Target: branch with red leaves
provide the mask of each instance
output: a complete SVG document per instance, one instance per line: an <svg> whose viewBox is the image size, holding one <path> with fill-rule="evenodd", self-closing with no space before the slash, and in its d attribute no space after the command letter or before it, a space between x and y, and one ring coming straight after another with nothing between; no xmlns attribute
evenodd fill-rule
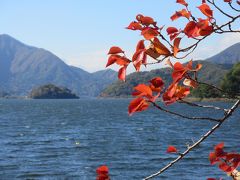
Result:
<svg viewBox="0 0 240 180"><path fill-rule="evenodd" d="M220 121L220 122L216 124L216 125L212 127L212 129L205 134L196 142L192 145L190 146L174 160L172 161L167 165L163 168L157 172L145 178L145 180L147 180L155 177L158 176L164 172L176 163L182 159L190 152L193 150L207 138L216 130L228 119L237 108L239 106L240 102L240 100L238 100L229 110L226 114Z"/></svg>
<svg viewBox="0 0 240 180"><path fill-rule="evenodd" d="M226 12L213 0L201 0L201 4L196 8L201 12L204 17L197 17L189 10L188 3L184 0L176 0L176 3L183 5L183 9L177 11L171 16L171 20L175 21L181 18L185 19L187 21L183 28L171 27L167 27L165 33L163 30L165 26L159 26L155 20L151 17L140 14L136 15L136 20L130 23L127 29L135 31L140 31L143 39L138 42L132 58L128 58L120 47L116 46L111 47L108 53L109 57L106 67L115 64L119 65L120 67L118 74L118 79L125 81L127 68L132 63L138 73L140 71L141 67L166 61L172 70L171 79L172 77L172 82L167 86L161 77L156 77L150 80L148 84L140 84L133 88L135 90L132 94L135 98L130 103L128 109L129 115L146 110L152 105L161 111L187 119L196 120L206 120L216 122L218 123L195 143L187 148L183 153L179 153L179 157L170 163L158 172L146 178L147 179L158 176L177 162L194 149L217 129L221 126L224 121L230 116L240 103L239 100L229 109L222 108L211 105L205 105L189 102L183 99L190 94L191 89L197 88L201 83L221 92L227 96L232 98L234 96L213 85L203 82L199 82L197 76L198 71L203 67L200 63L193 67L192 59L185 65L179 62L172 64L170 57L179 60L183 59L190 55L198 46L203 41L213 34L236 33L240 33L240 29L233 29L234 23L240 19L240 15L230 14ZM158 104L156 102L160 97L165 105L170 105L177 102L196 107L203 108L210 108L219 112L221 111L224 113L224 117L220 119L217 119L209 117L190 117L164 108ZM240 11L237 7L240 5L240 0L221 0L227 5L236 13ZM227 17L228 21L222 24L218 24L217 20L214 16L214 9ZM193 43L192 43L186 47L180 47L183 40L187 38L192 39ZM178 151L172 147L167 150L173 152ZM236 93L234 98L238 99L239 94ZM154 61L149 62L148 58L150 58Z"/></svg>

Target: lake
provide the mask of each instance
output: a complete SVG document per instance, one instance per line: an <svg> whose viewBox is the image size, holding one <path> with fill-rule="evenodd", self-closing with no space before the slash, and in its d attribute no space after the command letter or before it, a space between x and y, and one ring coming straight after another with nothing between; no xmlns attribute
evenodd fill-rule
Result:
<svg viewBox="0 0 240 180"><path fill-rule="evenodd" d="M95 171L98 166L105 164L110 168L110 175L112 180L122 180L141 179L157 171L175 157L175 154L166 154L167 145L174 145L180 150L185 150L187 144L191 144L216 123L202 120L186 120L152 109L129 117L127 113L127 107L130 100L126 99L92 99L70 100L7 100L1 99L0 104L0 179L71 179L92 180L96 179L96 175ZM208 155L215 145L223 141L225 142L227 151L240 151L240 112L238 107L238 111L219 129L194 151L187 155L185 159L175 165L157 178L154 179L166 179L201 180L210 177L221 177L228 178L215 166L211 166L208 159ZM216 117L218 111L206 109L204 111L201 109L177 104L169 107L177 111L183 112L189 115L202 116L209 116ZM227 107L231 105L230 103L214 103L222 107Z"/></svg>

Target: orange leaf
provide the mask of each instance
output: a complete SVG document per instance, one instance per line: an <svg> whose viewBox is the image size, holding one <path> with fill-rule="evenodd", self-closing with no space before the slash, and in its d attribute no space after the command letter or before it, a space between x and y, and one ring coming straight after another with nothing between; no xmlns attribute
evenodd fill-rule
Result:
<svg viewBox="0 0 240 180"><path fill-rule="evenodd" d="M151 85L150 86L151 90L156 92L160 92L161 90L164 85L164 84L163 80L159 77L156 77L150 80Z"/></svg>
<svg viewBox="0 0 240 180"><path fill-rule="evenodd" d="M176 20L181 17L184 17L188 19L192 16L191 15L190 11L185 10L187 9L183 9L180 11L176 11L176 13L171 16L171 20L173 21Z"/></svg>
<svg viewBox="0 0 240 180"><path fill-rule="evenodd" d="M210 18L213 17L213 12L210 8L205 2L204 4L203 4L198 7L201 12L205 15Z"/></svg>
<svg viewBox="0 0 240 180"><path fill-rule="evenodd" d="M177 148L173 146L169 146L167 149L167 153L177 153L178 152Z"/></svg>
<svg viewBox="0 0 240 180"><path fill-rule="evenodd" d="M154 28L146 27L148 28L144 28L141 33L141 35L143 35L146 40L149 40L155 37L155 36L159 36L157 35L159 34L157 30L153 29Z"/></svg>
<svg viewBox="0 0 240 180"><path fill-rule="evenodd" d="M151 47L152 48L148 48L145 52L145 53L154 59L157 59L160 55L155 49Z"/></svg>
<svg viewBox="0 0 240 180"><path fill-rule="evenodd" d="M136 112L140 112L146 110L149 106L149 105L146 101L146 100L141 97L138 98L134 99L130 102L130 103L128 107L128 111L129 115L131 115Z"/></svg>
<svg viewBox="0 0 240 180"><path fill-rule="evenodd" d="M168 27L166 30L168 34L168 35L178 32L178 29L174 27Z"/></svg>
<svg viewBox="0 0 240 180"><path fill-rule="evenodd" d="M186 26L184 30L184 33L189 37L195 37L199 36L198 31L199 30L197 26L197 23L193 21L190 21Z"/></svg>
<svg viewBox="0 0 240 180"><path fill-rule="evenodd" d="M144 49L145 49L144 40L140 40L137 45L136 50L137 51L141 49L141 50Z"/></svg>
<svg viewBox="0 0 240 180"><path fill-rule="evenodd" d="M117 59L121 57L122 56L116 55L111 55L108 59L108 61L106 65L106 67L107 67L113 64L117 61Z"/></svg>
<svg viewBox="0 0 240 180"><path fill-rule="evenodd" d="M141 15L143 14L138 14L136 17L136 18L142 25L149 26L150 24L155 25L156 25L156 23L153 18L146 16Z"/></svg>
<svg viewBox="0 0 240 180"><path fill-rule="evenodd" d="M112 46L114 47L111 47L108 53L109 54L113 54L124 53L124 51L120 48L116 46Z"/></svg>
<svg viewBox="0 0 240 180"><path fill-rule="evenodd" d="M174 53L175 58L176 56L179 51L179 46L181 39L182 38L176 38L174 41L173 51Z"/></svg>
<svg viewBox="0 0 240 180"><path fill-rule="evenodd" d="M96 173L99 174L107 174L109 171L108 167L106 165L102 165L104 166L101 166L96 169Z"/></svg>
<svg viewBox="0 0 240 180"><path fill-rule="evenodd" d="M127 58L123 56L121 56L117 58L116 59L115 63L121 66L127 66L131 61Z"/></svg>
<svg viewBox="0 0 240 180"><path fill-rule="evenodd" d="M124 66L120 68L118 74L118 78L121 80L125 81L126 75L126 70L127 66Z"/></svg>
<svg viewBox="0 0 240 180"><path fill-rule="evenodd" d="M189 4L184 1L186 0L177 0L177 3L181 4L187 7L188 5Z"/></svg>
<svg viewBox="0 0 240 180"><path fill-rule="evenodd" d="M134 30L142 30L142 27L140 23L138 22L132 21L134 22L131 22L127 28L127 29Z"/></svg>
<svg viewBox="0 0 240 180"><path fill-rule="evenodd" d="M141 95L144 96L150 96L151 98L152 94L152 91L150 87L144 84L140 84L135 87L134 88L135 90L141 92Z"/></svg>
<svg viewBox="0 0 240 180"><path fill-rule="evenodd" d="M158 38L154 38L153 43L154 47L158 54L162 55L169 56L171 53L165 45L160 42Z"/></svg>

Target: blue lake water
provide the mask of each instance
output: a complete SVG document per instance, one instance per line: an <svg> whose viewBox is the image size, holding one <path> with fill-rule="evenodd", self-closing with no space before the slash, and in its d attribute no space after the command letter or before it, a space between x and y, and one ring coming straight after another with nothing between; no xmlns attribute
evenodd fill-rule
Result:
<svg viewBox="0 0 240 180"><path fill-rule="evenodd" d="M129 117L127 113L128 99L83 99L79 100L0 100L0 179L71 179L92 180L96 179L95 170L100 165L105 164L109 166L112 180L122 180L141 179L157 171L176 156L171 154L166 154L167 145L174 145L180 150L184 150L186 146L196 140L210 128L215 123L202 120L195 121L191 120L184 120L174 116L155 110L149 110ZM240 152L240 109L216 132L209 138L197 149L191 153L183 160L174 166L156 179L181 179L186 180L199 179L205 179L208 177L221 177L228 178L216 167L210 165L208 158L209 152L213 150L213 146L223 141L226 143L226 148L229 152L234 150ZM202 110L182 105L175 105L170 108L190 115L217 116L216 111L208 110ZM232 105L227 103L216 103L216 105L226 107Z"/></svg>

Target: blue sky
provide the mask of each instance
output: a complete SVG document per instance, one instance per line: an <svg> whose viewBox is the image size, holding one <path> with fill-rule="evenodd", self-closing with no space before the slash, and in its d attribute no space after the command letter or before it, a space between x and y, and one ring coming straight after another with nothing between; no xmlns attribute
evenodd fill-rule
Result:
<svg viewBox="0 0 240 180"><path fill-rule="evenodd" d="M27 44L46 49L52 52L69 64L83 68L88 71L92 72L103 69L107 59L107 52L109 48L114 45L120 46L127 51L130 56L135 47L137 41L141 39L139 33L124 29L135 17L139 13L153 17L157 20L159 25L174 25L178 26L182 24L181 20L173 24L169 18L175 11L184 8L180 5L176 5L175 0L122 0L120 1L110 0L41 0L37 1L27 0L0 0L0 33L8 34ZM215 37L207 40L205 44L200 46L197 52L192 56L196 58L205 58L215 54L230 45L240 41L239 35L229 35L227 36ZM193 6L199 5L201 1L199 0ZM225 21L222 17L220 21ZM218 45L216 48L216 42ZM158 66L152 67L157 68Z"/></svg>

